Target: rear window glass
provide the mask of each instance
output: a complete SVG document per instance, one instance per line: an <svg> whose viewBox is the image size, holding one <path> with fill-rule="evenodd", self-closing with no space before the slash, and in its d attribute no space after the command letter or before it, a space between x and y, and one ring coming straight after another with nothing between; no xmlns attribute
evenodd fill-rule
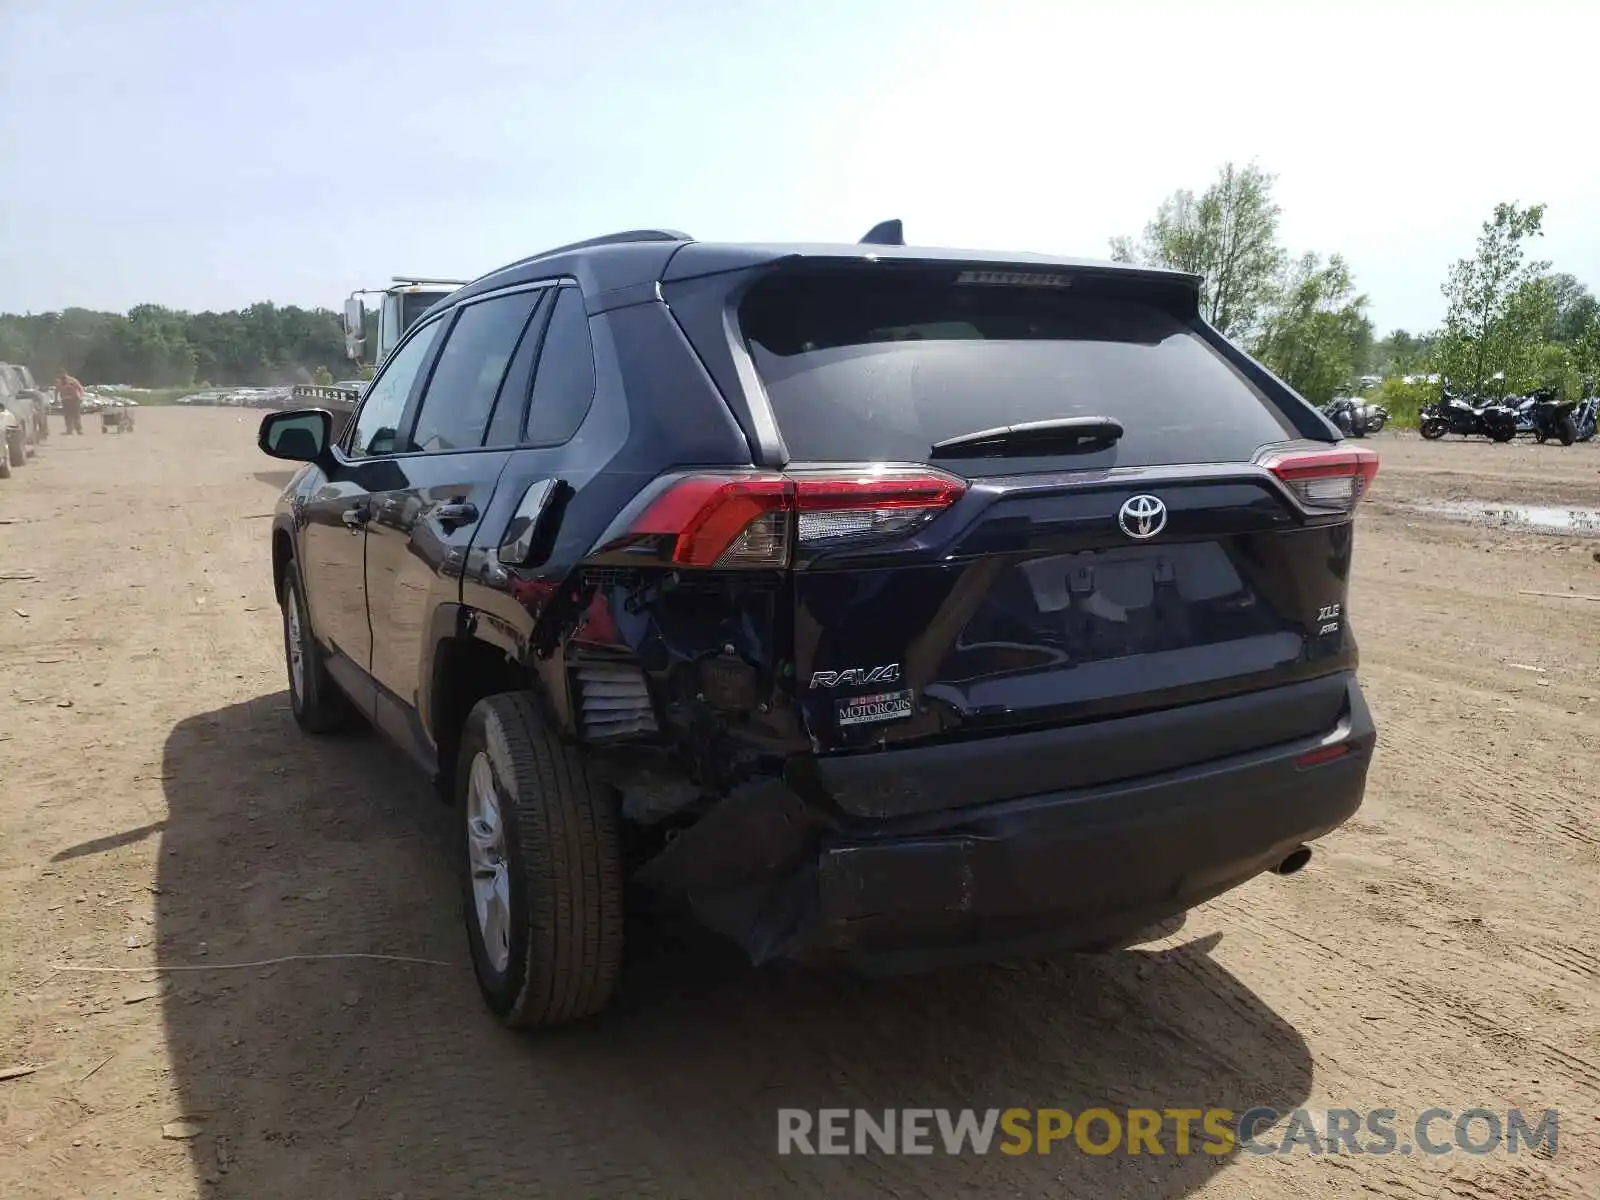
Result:
<svg viewBox="0 0 1600 1200"><path fill-rule="evenodd" d="M1181 320L1150 299L1057 288L954 284L945 280L874 279L838 272L776 277L757 285L741 304L740 325L792 458L798 461L924 461L934 442L992 427L1061 417L1108 416L1121 421L1126 433L1114 447L1070 456L1074 467L1247 460L1260 445L1296 435L1285 416ZM1037 457L952 459L952 467L968 475L1032 469Z"/></svg>

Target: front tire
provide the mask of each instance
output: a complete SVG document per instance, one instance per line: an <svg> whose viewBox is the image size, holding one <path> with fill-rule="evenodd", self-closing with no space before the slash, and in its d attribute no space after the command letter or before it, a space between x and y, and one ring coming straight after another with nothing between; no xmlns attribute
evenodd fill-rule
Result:
<svg viewBox="0 0 1600 1200"><path fill-rule="evenodd" d="M1420 424L1419 432L1423 439L1430 440L1439 440L1447 432L1448 426L1444 421L1425 419Z"/></svg>
<svg viewBox="0 0 1600 1200"><path fill-rule="evenodd" d="M455 788L464 858L462 874L464 914L475 972L486 1004L506 1026L523 1029L561 1024L597 1013L608 1003L619 976L624 934L619 814L615 798L590 776L582 753L547 729L526 693L490 696L473 707L463 730Z"/></svg>
<svg viewBox="0 0 1600 1200"><path fill-rule="evenodd" d="M27 460L25 436L22 429L18 428L7 431L7 456L11 467L25 466Z"/></svg>
<svg viewBox="0 0 1600 1200"><path fill-rule="evenodd" d="M297 723L307 732L317 734L335 732L349 727L353 722L354 711L348 699L328 674L317 648L300 588L295 563L291 561L286 565L280 587L280 603L283 619L284 644L292 713Z"/></svg>

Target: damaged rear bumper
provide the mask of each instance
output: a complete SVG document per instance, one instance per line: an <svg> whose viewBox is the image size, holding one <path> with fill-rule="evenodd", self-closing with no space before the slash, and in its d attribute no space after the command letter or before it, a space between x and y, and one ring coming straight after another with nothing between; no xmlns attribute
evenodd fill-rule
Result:
<svg viewBox="0 0 1600 1200"><path fill-rule="evenodd" d="M642 871L640 881L687 895L701 920L741 942L755 959L840 955L870 973L894 973L953 963L1108 945L1213 897L1274 866L1297 845L1327 833L1350 817L1361 803L1375 738L1373 721L1354 678L1348 679L1345 711L1327 733L1135 779L890 820L866 821L825 814L777 780L728 799Z"/></svg>

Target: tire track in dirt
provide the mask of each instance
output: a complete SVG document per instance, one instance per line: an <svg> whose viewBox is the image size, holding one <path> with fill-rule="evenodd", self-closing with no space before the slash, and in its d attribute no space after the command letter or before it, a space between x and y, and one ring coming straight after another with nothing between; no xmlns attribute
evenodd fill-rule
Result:
<svg viewBox="0 0 1600 1200"><path fill-rule="evenodd" d="M1438 985L1375 969L1372 965L1300 930L1271 927L1253 909L1234 897L1225 897L1213 903L1227 915L1228 920L1267 942L1288 935L1324 967L1331 966L1370 978L1373 997L1388 991L1401 998L1413 1013L1455 1024L1461 1031L1470 1033L1502 1055L1510 1049L1527 1047L1539 1053L1547 1063L1562 1072L1571 1083L1600 1098L1600 1064L1571 1053L1535 1035L1529 1036L1481 1012L1473 1000L1453 994Z"/></svg>

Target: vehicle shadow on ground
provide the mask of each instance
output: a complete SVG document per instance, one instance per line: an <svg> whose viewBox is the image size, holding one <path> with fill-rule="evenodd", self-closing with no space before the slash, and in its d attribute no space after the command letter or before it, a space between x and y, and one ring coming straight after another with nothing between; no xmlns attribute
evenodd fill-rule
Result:
<svg viewBox="0 0 1600 1200"><path fill-rule="evenodd" d="M286 470L263 471L252 473L252 477L258 482L276 489L281 490L286 487L295 474L294 469Z"/></svg>
<svg viewBox="0 0 1600 1200"><path fill-rule="evenodd" d="M655 926L631 945L623 987L612 1009L593 1022L537 1036L506 1033L481 1009L460 933L449 814L400 755L372 735L310 740L294 727L283 692L187 719L169 733L162 767L169 808L159 864L158 960L174 970L163 1003L174 1076L184 1108L206 1131L187 1145L212 1194L246 1197L519 1195L715 1196L975 1193L1179 1197L1201 1188L1228 1157L1176 1154L1168 1132L1161 1155L1086 1155L1070 1141L1039 1154L949 1157L779 1157L779 1108L1093 1107L1292 1108L1308 1095L1312 1064L1301 1036L1194 943L1176 949L953 971L880 983L796 969L750 969L730 947L680 926ZM394 954L430 963L340 958L272 963L286 955Z"/></svg>

